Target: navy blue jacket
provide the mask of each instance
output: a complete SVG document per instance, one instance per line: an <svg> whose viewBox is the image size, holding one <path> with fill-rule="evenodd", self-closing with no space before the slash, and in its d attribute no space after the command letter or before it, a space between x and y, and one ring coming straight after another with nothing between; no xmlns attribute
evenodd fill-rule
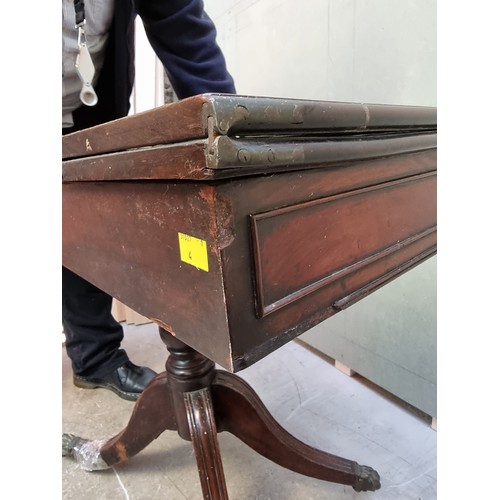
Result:
<svg viewBox="0 0 500 500"><path fill-rule="evenodd" d="M174 90L179 99L207 92L226 93L235 93L234 82L226 67L225 59L215 39L216 33L214 24L204 11L202 0L116 0L113 21L108 41L103 68L95 87L99 100L95 107L82 106L74 112L75 127L64 130L65 133L95 125L126 116L129 111L129 103L134 81L134 20L138 14L144 25L149 42L164 66Z"/></svg>

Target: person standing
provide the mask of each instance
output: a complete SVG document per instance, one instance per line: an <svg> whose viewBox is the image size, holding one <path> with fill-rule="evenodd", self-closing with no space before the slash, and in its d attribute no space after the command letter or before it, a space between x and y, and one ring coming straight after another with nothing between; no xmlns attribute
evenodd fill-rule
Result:
<svg viewBox="0 0 500 500"><path fill-rule="evenodd" d="M213 22L205 11L202 0L62 0L62 135L123 117L128 115L134 80L134 27L137 16L142 20L148 40L163 65L176 95L180 99L203 93L236 93L234 80L228 71L223 53L216 40L216 30ZM156 373L149 368L135 365L120 346L123 339L123 328L111 313L112 297L63 266L62 271L62 319L66 342L66 350L73 368L73 383L78 387L91 389L104 388L111 390L123 399L135 401Z"/></svg>

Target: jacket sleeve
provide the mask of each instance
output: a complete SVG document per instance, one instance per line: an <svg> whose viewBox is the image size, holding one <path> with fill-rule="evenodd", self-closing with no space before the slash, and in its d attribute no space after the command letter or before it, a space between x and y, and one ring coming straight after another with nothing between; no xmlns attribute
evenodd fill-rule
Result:
<svg viewBox="0 0 500 500"><path fill-rule="evenodd" d="M202 93L236 93L233 79L227 70L224 56L216 41L216 29L213 22L205 12L202 0L135 0L136 10L144 25L146 34L152 47L164 66L171 83L179 99Z"/></svg>

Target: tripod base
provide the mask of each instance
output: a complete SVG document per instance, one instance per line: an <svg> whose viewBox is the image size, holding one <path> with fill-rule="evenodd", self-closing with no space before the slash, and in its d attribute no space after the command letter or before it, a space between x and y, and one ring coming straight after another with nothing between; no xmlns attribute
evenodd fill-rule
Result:
<svg viewBox="0 0 500 500"><path fill-rule="evenodd" d="M153 379L137 401L128 424L119 434L105 442L97 443L69 435L63 435L63 455L71 455L85 465L86 470L108 467L127 460L139 452L166 430L176 430L182 438L193 442L204 499L224 500L228 498L217 434L224 431L230 432L259 454L288 469L310 477L351 486L357 491L374 491L380 488L379 474L372 468L316 449L300 441L287 432L271 415L253 389L239 377L233 374L215 369L214 363L160 328L160 334L170 353L166 365L166 371L159 374Z"/></svg>

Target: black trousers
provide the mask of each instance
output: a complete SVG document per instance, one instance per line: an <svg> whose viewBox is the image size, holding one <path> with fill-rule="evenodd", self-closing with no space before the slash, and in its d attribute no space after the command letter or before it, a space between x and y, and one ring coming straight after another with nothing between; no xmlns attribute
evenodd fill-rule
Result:
<svg viewBox="0 0 500 500"><path fill-rule="evenodd" d="M73 372L78 375L89 377L101 377L110 373L129 359L125 351L120 346L123 336L123 328L115 319L111 313L112 297L84 279L63 266L62 271L62 322L66 338L66 351L72 363ZM71 129L63 129L63 134L77 130L78 126Z"/></svg>
<svg viewBox="0 0 500 500"><path fill-rule="evenodd" d="M66 337L66 348L68 356L71 360L74 373L86 377L101 377L109 373L128 360L128 356L120 346L123 336L123 330L121 324L116 321L111 313L112 297L63 266L62 271L62 318L63 326Z"/></svg>

